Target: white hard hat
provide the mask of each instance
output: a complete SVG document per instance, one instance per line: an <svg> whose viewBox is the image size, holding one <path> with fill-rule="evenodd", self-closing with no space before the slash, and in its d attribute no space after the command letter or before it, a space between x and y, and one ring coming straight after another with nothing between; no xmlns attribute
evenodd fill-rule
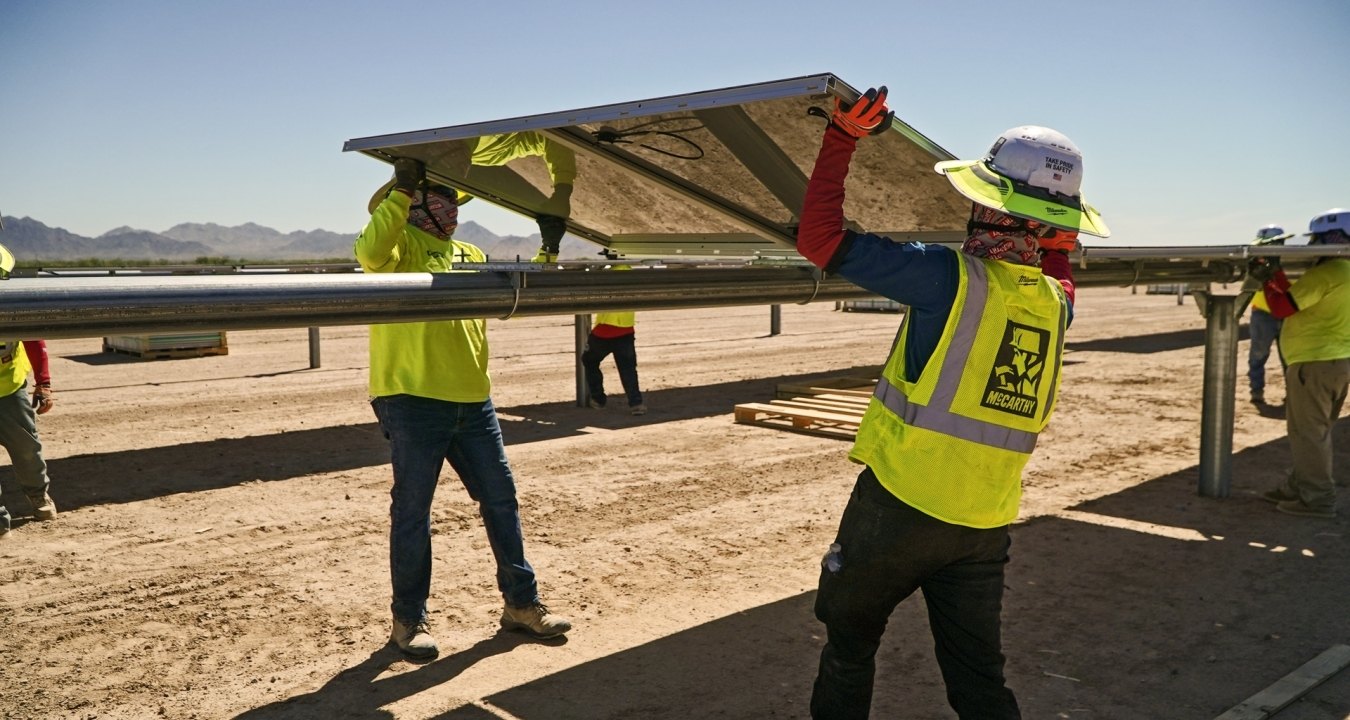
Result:
<svg viewBox="0 0 1350 720"><path fill-rule="evenodd" d="M1283 228L1273 224L1262 227L1258 231L1256 237L1259 240L1263 240L1279 236L1284 234Z"/></svg>
<svg viewBox="0 0 1350 720"><path fill-rule="evenodd" d="M935 164L935 170L944 174L957 190L974 202L1015 216L1038 221L1055 227L1107 238L1109 231L1097 210L1083 201L1080 190L1083 164L1081 152L1070 139L1053 129L1037 126L1020 126L1006 131L998 137L985 158L975 161L946 161Z"/></svg>
<svg viewBox="0 0 1350 720"><path fill-rule="evenodd" d="M1308 235L1335 230L1340 230L1350 235L1350 210L1339 208L1326 211L1314 217L1310 222Z"/></svg>
<svg viewBox="0 0 1350 720"><path fill-rule="evenodd" d="M991 147L987 159L992 169L1005 176L1069 198L1079 198L1082 173L1082 154L1070 139L1053 129L1036 126L1021 126L1004 132Z"/></svg>

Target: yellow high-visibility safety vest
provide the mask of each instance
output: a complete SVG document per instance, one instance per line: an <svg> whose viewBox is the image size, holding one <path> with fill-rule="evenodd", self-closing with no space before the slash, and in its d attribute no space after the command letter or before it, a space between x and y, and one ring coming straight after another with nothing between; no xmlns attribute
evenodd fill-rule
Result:
<svg viewBox="0 0 1350 720"><path fill-rule="evenodd" d="M915 383L905 381L906 326L902 328L862 421L850 459L870 466L882 485L907 504L945 522L977 528L991 528L1009 524L1016 518L1021 492L1021 473L1054 409L1069 307L1060 284L1034 267L982 260L960 253L958 293L938 345Z"/></svg>
<svg viewBox="0 0 1350 720"><path fill-rule="evenodd" d="M12 340L8 341L0 341L0 397L6 397L17 391L26 381L27 376L31 369L31 365L21 341Z"/></svg>

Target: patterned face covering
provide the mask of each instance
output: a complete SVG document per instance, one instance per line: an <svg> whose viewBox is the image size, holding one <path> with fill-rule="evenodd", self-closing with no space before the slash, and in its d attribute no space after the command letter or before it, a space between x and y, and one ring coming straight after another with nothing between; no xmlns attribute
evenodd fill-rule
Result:
<svg viewBox="0 0 1350 720"><path fill-rule="evenodd" d="M414 197L408 218L408 223L442 240L449 240L457 226L458 203L455 191L438 186L432 186L424 190L419 190Z"/></svg>
<svg viewBox="0 0 1350 720"><path fill-rule="evenodd" d="M1036 230L1030 227L1027 221L978 204L973 204L971 217L967 229L967 238L963 245L962 251L975 257L992 259L1038 267L1040 263Z"/></svg>
<svg viewBox="0 0 1350 720"><path fill-rule="evenodd" d="M1337 229L1313 234L1310 238L1308 245L1335 245L1350 244L1350 236L1345 231Z"/></svg>

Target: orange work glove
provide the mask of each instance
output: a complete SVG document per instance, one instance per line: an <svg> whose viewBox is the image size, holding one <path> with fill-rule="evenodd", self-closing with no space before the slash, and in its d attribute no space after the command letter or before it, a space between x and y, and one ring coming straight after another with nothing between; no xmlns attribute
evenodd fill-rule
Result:
<svg viewBox="0 0 1350 720"><path fill-rule="evenodd" d="M1043 250L1058 250L1066 252L1071 252L1080 248L1077 232L1055 228L1051 228L1048 235L1038 237L1038 249Z"/></svg>
<svg viewBox="0 0 1350 720"><path fill-rule="evenodd" d="M893 121L894 113L888 110L886 103L887 89L884 85L877 89L870 89L854 103L846 105L840 98L835 98L835 108L830 120L831 124L850 136L857 138L879 134L889 129Z"/></svg>

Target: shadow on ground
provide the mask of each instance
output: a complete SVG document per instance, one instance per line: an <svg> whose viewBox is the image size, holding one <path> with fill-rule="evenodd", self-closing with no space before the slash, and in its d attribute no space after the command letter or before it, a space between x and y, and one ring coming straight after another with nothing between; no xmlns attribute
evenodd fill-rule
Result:
<svg viewBox="0 0 1350 720"><path fill-rule="evenodd" d="M1350 502L1342 498L1340 520L1311 520L1282 515L1258 498L1289 459L1282 439L1237 453L1231 497L1220 499L1198 497L1198 469L1191 468L1076 507L1066 516L1041 516L1015 525L1005 600L1005 649L1009 656L1008 675L1027 717L1159 718L1209 720L1279 680L1332 645L1350 643L1350 613L1344 612L1344 589L1350 586ZM736 718L804 718L822 639L811 609L815 593L805 593L741 612L526 683L437 716L438 720L483 720L507 716L528 720ZM896 609L879 655L873 717L950 718L921 602L913 597ZM279 711L302 706L316 717L385 717L378 708L448 680L486 655L510 650L495 638L382 684L369 661L343 672L318 691L245 715L249 717L296 717ZM1340 720L1350 712L1350 670L1345 670L1280 714L1280 720ZM1350 421L1336 426L1337 463L1350 463Z"/></svg>
<svg viewBox="0 0 1350 720"><path fill-rule="evenodd" d="M1205 328L1193 329L1124 337L1114 337L1088 341L1066 342L1065 349L1075 351L1090 351L1147 354L1198 347L1205 345ZM1248 325L1242 324L1239 328L1239 340L1249 339Z"/></svg>
<svg viewBox="0 0 1350 720"><path fill-rule="evenodd" d="M510 651L522 643L531 641L520 634L501 632L457 653L424 664L415 671L401 673L380 679L380 675L392 665L403 661L401 654L391 646L386 646L374 652L364 661L339 673L318 690L254 709L236 716L236 720L260 720L264 718L349 718L353 720L372 720L395 717L382 707L432 687L449 681L483 659ZM332 702L341 697L338 705Z"/></svg>
<svg viewBox="0 0 1350 720"><path fill-rule="evenodd" d="M277 481L314 474L336 472L380 465L389 462L388 446L375 422L304 430L269 435L232 438L102 454L77 455L48 461L48 475L53 478L52 495L61 509L72 510L91 505L133 502L160 496L228 487L251 481ZM614 429L727 414L729 424L734 403L770 400L778 383L800 384L825 378L871 371L871 366L812 374L762 378L643 393L651 411L646 416L630 416L620 401L603 410L576 407L572 402L498 407L505 442L509 446L576 435L594 428ZM0 467L0 485L7 500L21 507L11 508L16 516L29 511L9 466Z"/></svg>

